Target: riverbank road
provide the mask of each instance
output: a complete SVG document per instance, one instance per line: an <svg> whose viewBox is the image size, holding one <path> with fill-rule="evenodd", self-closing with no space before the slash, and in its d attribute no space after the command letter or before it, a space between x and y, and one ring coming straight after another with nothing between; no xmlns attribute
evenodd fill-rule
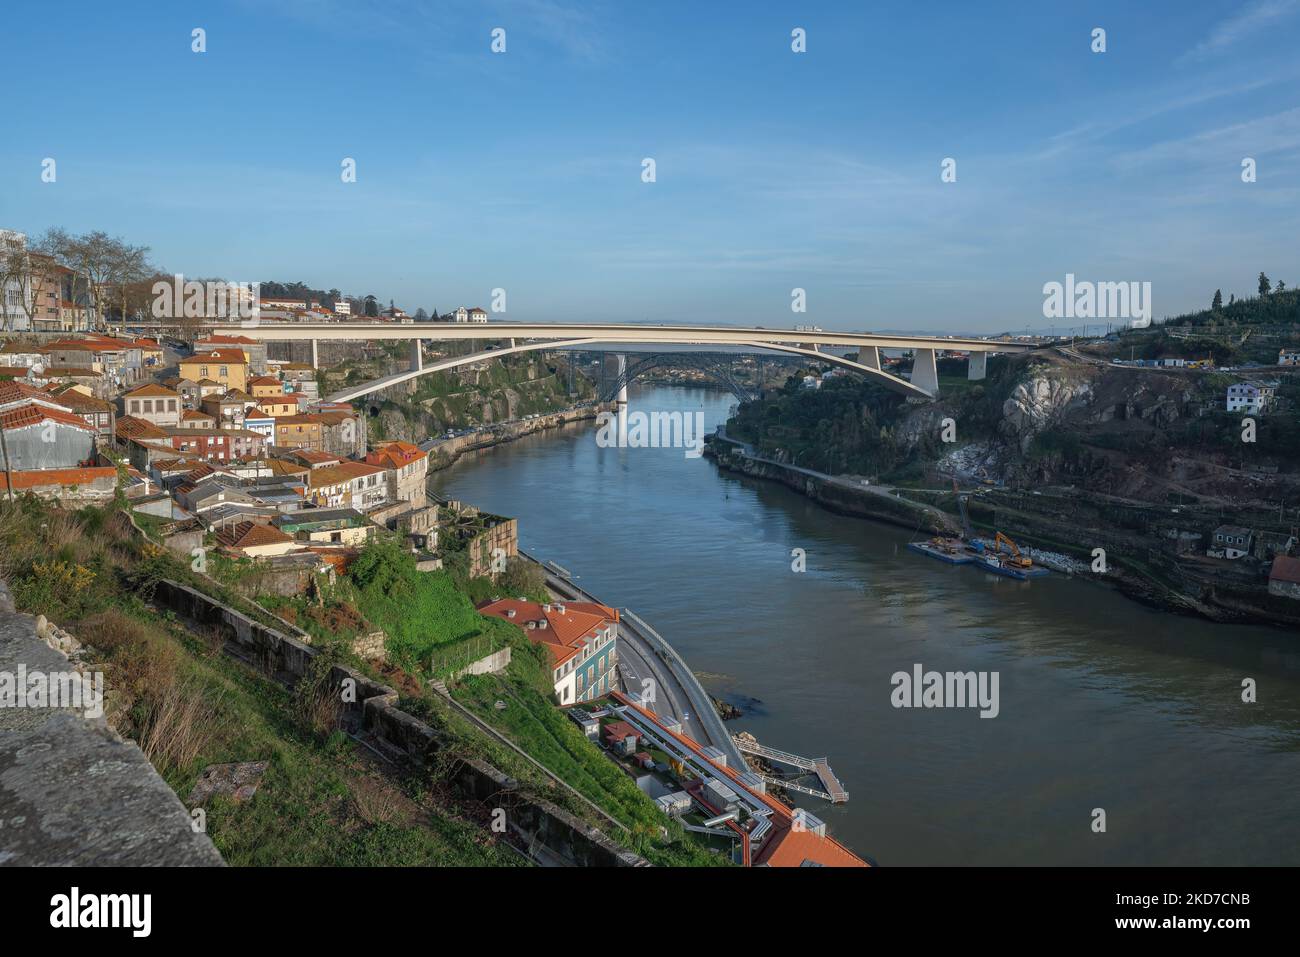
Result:
<svg viewBox="0 0 1300 957"><path fill-rule="evenodd" d="M654 700L645 706L661 717L670 717L681 723L683 733L701 745L712 745L723 751L732 767L745 768L744 759L722 722L706 692L682 659L651 627L629 610L623 608L618 629L618 671L623 692L640 702L646 679L653 681ZM538 562L545 573L548 591L564 600L605 603L586 592L569 579L555 573L546 565Z"/></svg>

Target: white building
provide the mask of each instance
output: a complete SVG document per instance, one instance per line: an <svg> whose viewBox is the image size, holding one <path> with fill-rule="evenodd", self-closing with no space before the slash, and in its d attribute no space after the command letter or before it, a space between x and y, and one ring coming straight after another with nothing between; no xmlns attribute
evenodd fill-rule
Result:
<svg viewBox="0 0 1300 957"><path fill-rule="evenodd" d="M24 306L24 295L30 296L31 288L16 280L6 279L0 285L0 330L9 331L29 331L29 312ZM0 228L0 257L7 255L13 243L26 247L26 235L15 231Z"/></svg>
<svg viewBox="0 0 1300 957"><path fill-rule="evenodd" d="M1223 525L1216 528L1212 536L1212 543L1207 552L1208 557L1221 557L1231 559L1237 559L1249 554L1251 549L1253 533L1250 529L1238 526L1228 525Z"/></svg>
<svg viewBox="0 0 1300 957"><path fill-rule="evenodd" d="M458 323L488 323L488 313L484 310L478 307L468 308L463 306L456 309L453 314L453 320Z"/></svg>
<svg viewBox="0 0 1300 957"><path fill-rule="evenodd" d="M1300 349L1294 348L1280 350L1278 360L1278 366L1296 366L1300 365Z"/></svg>
<svg viewBox="0 0 1300 957"><path fill-rule="evenodd" d="M333 310L336 314L351 316L351 303L343 299L336 301Z"/></svg>
<svg viewBox="0 0 1300 957"><path fill-rule="evenodd" d="M1241 411L1253 414L1259 414L1265 412L1272 403L1275 391L1272 386L1248 383L1231 384L1227 389L1226 400L1226 411L1231 412Z"/></svg>

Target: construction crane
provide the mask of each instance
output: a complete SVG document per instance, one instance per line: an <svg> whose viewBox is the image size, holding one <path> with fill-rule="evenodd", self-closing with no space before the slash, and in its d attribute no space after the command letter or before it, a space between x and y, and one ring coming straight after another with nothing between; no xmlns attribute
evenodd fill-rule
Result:
<svg viewBox="0 0 1300 957"><path fill-rule="evenodd" d="M1028 568L1032 566L1032 560L1022 555L1015 543L998 530L995 535L995 542L996 550L1000 552L1005 544L1012 557L1008 559L1008 564L1020 568Z"/></svg>
<svg viewBox="0 0 1300 957"><path fill-rule="evenodd" d="M968 496L961 493L958 486L955 476L952 481L954 494L957 498L965 539L968 541L972 540L974 536L970 522L967 508Z"/></svg>

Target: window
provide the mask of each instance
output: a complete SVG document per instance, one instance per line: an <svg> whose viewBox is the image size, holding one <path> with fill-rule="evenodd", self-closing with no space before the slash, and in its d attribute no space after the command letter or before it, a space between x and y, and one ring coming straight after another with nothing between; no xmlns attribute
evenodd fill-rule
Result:
<svg viewBox="0 0 1300 957"><path fill-rule="evenodd" d="M200 367L200 371L199 373L201 378L206 378L209 373L208 367L206 365Z"/></svg>

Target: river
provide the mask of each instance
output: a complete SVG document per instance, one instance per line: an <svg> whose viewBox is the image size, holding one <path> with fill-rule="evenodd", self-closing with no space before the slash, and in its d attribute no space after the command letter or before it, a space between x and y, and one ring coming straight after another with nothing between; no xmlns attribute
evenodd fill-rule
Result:
<svg viewBox="0 0 1300 957"><path fill-rule="evenodd" d="M570 569L579 584L608 603L633 609L673 644L712 691L747 708L729 729L750 731L768 747L828 758L852 797L835 807L812 798L799 801L849 847L885 865L984 864L1243 865L1300 864L1300 634L1255 626L1229 626L1148 609L1101 585L1058 575L1023 583L925 558L906 549L909 530L832 514L783 486L722 473L711 461L671 449L599 448L594 424L583 422L465 457L430 480L434 492L519 518L521 547ZM998 672L999 714L986 720L974 708L895 709L891 676L919 664L928 670ZM632 409L701 412L708 430L725 420L732 396L704 390L632 386ZM1256 681L1258 702L1242 703L1242 679ZM792 571L792 549L805 550L806 571ZM1093 830L1096 808L1105 810L1105 833Z"/></svg>

